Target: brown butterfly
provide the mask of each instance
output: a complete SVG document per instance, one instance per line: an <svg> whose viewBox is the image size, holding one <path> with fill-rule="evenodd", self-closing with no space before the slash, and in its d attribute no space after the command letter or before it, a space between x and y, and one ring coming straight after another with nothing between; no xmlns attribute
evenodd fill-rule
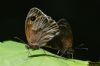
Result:
<svg viewBox="0 0 100 66"><path fill-rule="evenodd" d="M39 49L41 47L47 47L52 48L63 51L67 50L71 48L72 48L72 39L73 41L72 35L71 28L67 21L64 19L62 19L57 22L54 20L49 16L48 16L45 14L39 9L35 7L31 9L30 10L26 18L25 25L25 30L27 41L28 41L27 48L35 50L35 49Z"/></svg>

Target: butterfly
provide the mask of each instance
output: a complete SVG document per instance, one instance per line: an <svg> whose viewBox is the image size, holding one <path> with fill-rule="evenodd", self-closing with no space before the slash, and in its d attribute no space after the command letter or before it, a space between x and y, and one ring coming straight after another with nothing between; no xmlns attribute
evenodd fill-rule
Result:
<svg viewBox="0 0 100 66"><path fill-rule="evenodd" d="M57 49L55 50L65 51L71 48L72 48L72 41L73 43L72 39L73 40L71 28L69 24L65 19L61 19L57 22L54 20L49 16L48 16L45 14L39 9L35 7L31 8L27 15L25 23L25 32L28 43L26 46L27 48L35 50L40 48L41 47L47 47Z"/></svg>

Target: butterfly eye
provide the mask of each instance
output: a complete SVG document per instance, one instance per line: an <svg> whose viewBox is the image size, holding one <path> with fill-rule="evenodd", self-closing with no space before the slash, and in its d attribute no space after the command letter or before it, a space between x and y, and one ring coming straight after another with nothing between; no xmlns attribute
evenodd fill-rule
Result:
<svg viewBox="0 0 100 66"><path fill-rule="evenodd" d="M31 17L31 21L33 21L37 18L34 16L33 16Z"/></svg>

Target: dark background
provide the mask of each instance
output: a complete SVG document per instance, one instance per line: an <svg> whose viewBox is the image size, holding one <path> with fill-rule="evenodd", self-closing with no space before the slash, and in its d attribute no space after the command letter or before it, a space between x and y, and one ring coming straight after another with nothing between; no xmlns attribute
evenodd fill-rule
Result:
<svg viewBox="0 0 100 66"><path fill-rule="evenodd" d="M87 60L91 60L95 61L99 59L100 61L100 30L99 28L100 24L96 17L96 8L100 9L100 8L98 4L100 3L98 1L96 4L95 0L94 1L90 0L72 0L21 0L0 0L0 41L2 41L10 39L14 39L14 37L17 37L25 41L26 42L25 34L24 31L25 19L28 12L30 8L34 7L38 7L40 9L46 14L50 16L57 21L61 18L66 18L69 22L72 28L72 29L74 40L73 46L74 48L79 46L79 45L83 43L84 44L83 48L86 47L90 50L82 50L80 49L76 51L75 58Z"/></svg>

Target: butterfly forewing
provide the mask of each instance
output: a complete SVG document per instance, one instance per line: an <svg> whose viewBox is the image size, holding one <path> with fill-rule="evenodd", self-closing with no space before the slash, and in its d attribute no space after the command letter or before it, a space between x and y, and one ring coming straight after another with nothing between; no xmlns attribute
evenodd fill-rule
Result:
<svg viewBox="0 0 100 66"><path fill-rule="evenodd" d="M53 20L51 18L47 18L49 17L45 15L42 11L37 8L34 8L30 9L30 10L26 18L25 25L25 31L27 39L29 44L28 44L31 49L34 49L35 47L36 46L41 47L46 45L48 41L49 41L55 36L59 34L59 27L57 23Z"/></svg>

